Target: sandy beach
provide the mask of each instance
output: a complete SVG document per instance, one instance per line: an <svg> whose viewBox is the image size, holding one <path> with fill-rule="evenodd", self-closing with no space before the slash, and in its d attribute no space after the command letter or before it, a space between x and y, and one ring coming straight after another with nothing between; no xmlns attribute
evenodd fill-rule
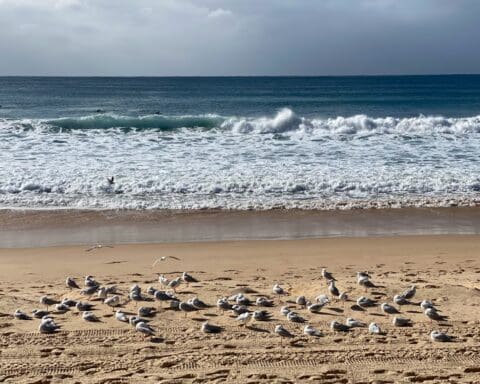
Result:
<svg viewBox="0 0 480 384"><path fill-rule="evenodd" d="M437 383L480 383L480 261L478 257L480 237L473 235L443 235L255 241L238 241L118 245L86 252L84 246L0 249L0 382L23 383L118 383L242 382L403 383L414 382ZM129 287L136 283L141 287L145 301L137 305L161 308L145 291L151 286L161 289L157 274L161 273L171 279L179 276L186 270L200 281L177 289L177 298L184 300L197 296L212 307L184 315L180 311L161 309L149 322L157 330L154 338L145 338L129 325L116 320L111 309L93 297L94 311L101 321L94 323L84 322L75 307L63 314L51 313L61 328L58 333L45 335L38 332L39 319L17 320L11 315L18 308L30 314L34 308L45 309L38 301L43 294L59 300L65 297L87 301L78 291L65 288L65 278L70 275L83 287L84 275L93 275L101 284L117 286L122 299L121 309L128 314L137 313L136 303L127 301ZM273 315L270 322L253 321L248 327L241 327L230 312L221 313L215 305L218 298L231 295L241 292L254 301L259 295L273 299L275 305L269 309L250 306L250 310L265 309ZM386 315L376 307L358 310L354 302L360 295L391 304L393 295L401 292L414 283L418 292L409 305L398 307L401 317L412 319L412 327L399 328L392 325L393 315ZM297 295L304 295L310 300L329 291L320 276L322 266L334 274L339 290L348 292L351 301L345 303L333 301L316 315L295 304ZM334 332L328 327L332 320L344 322L347 317L379 324L385 334L371 336L366 328L355 328L347 332ZM288 305L322 333L321 337L303 336L303 324L290 322L280 312L280 306ZM418 303L429 298L447 319L432 323L422 312ZM369 271L376 287L366 291L356 283L356 271ZM429 337L431 330L441 330L455 337L450 343L433 343ZM201 323L208 319L211 324L224 327L220 334L205 334L200 331ZM295 337L283 340L273 332L278 323L288 329ZM285 288L290 295L278 297L271 292L275 282ZM161 256L174 256L180 260L168 257L152 267L153 262Z"/></svg>

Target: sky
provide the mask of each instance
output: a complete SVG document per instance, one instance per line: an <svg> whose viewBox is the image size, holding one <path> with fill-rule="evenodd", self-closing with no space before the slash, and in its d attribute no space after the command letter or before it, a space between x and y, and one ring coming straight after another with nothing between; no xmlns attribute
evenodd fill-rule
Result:
<svg viewBox="0 0 480 384"><path fill-rule="evenodd" d="M480 1L476 0L0 0L0 75L192 76L265 75L346 75L480 73Z"/></svg>

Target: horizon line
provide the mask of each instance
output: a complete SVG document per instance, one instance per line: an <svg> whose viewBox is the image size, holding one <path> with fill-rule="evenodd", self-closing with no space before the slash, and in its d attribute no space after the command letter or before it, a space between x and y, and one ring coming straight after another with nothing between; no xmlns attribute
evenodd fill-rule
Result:
<svg viewBox="0 0 480 384"><path fill-rule="evenodd" d="M257 74L247 75L0 75L0 78L80 78L250 78L254 77L259 78L261 77L266 78L314 78L323 77L327 78L350 77L404 77L447 76L479 76L480 72L476 73L449 73L427 74L360 74L326 75L300 75L296 74L286 75L261 75Z"/></svg>

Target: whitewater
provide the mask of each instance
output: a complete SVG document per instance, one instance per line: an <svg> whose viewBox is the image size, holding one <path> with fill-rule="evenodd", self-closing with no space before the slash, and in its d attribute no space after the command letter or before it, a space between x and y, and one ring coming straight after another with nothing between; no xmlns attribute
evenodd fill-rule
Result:
<svg viewBox="0 0 480 384"><path fill-rule="evenodd" d="M271 114L242 115L210 113L192 114L148 114L99 113L77 114L73 116L22 118L0 117L0 208L59 209L216 209L261 210L277 208L294 209L338 209L404 207L470 206L479 204L480 182L480 115L453 117L438 115L394 116L373 116L362 114L329 116L297 113L293 108L284 107ZM106 179L115 176L115 183L111 186Z"/></svg>

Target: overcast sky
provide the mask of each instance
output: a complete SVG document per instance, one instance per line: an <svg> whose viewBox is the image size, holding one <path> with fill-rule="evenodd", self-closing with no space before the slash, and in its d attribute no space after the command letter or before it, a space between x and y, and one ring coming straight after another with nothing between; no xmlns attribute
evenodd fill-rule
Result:
<svg viewBox="0 0 480 384"><path fill-rule="evenodd" d="M290 75L480 73L480 1L474 0L0 0L0 75Z"/></svg>

